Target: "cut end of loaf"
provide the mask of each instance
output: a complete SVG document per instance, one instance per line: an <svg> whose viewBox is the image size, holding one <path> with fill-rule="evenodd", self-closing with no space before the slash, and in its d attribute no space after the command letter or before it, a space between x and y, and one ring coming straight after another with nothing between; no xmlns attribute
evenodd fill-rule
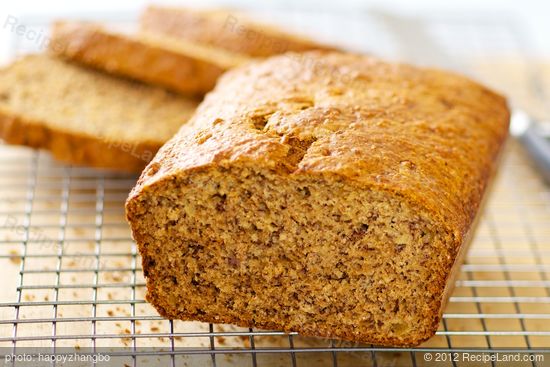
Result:
<svg viewBox="0 0 550 367"><path fill-rule="evenodd" d="M165 318L188 319L297 332L307 336L321 336L384 345L416 345L433 335L439 322L445 283L456 254L451 253L453 237L397 195L385 191L359 190L343 180L318 176L278 175L266 169L230 166L204 169L165 180L160 184L149 186L127 202L127 214L142 255L148 291L147 298Z"/></svg>

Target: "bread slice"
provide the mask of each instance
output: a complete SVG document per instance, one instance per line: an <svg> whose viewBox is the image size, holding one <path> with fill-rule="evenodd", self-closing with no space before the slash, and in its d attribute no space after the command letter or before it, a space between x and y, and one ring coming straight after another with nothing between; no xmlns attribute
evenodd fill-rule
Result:
<svg viewBox="0 0 550 367"><path fill-rule="evenodd" d="M292 51L298 52L310 50L334 50L335 48L327 45L323 45L307 38L282 31L276 27L252 21L245 15L240 13L221 10L200 10L177 7L151 5L143 12L140 22L143 30L156 33L175 38L183 42L194 42L208 45L233 52L254 57L265 57Z"/></svg>
<svg viewBox="0 0 550 367"><path fill-rule="evenodd" d="M144 32L133 34L114 31L95 23L68 21L59 21L53 24L51 40L48 48L57 55L102 70L148 83L159 85L177 92L193 95L202 95L212 89L218 77L227 70L248 61L248 58L218 49L188 42L178 41L152 33Z"/></svg>
<svg viewBox="0 0 550 367"><path fill-rule="evenodd" d="M435 334L452 281L451 276L459 268L482 198L508 132L509 111L503 97L467 79L447 72L388 63L370 57L337 53L310 52L303 55L283 55L227 72L199 107L192 120L194 128L181 131L162 148L144 171L126 203L127 217L143 258L143 267L147 282L147 298L165 318L203 321L297 332L303 335L328 337L385 345L403 346L416 345Z"/></svg>
<svg viewBox="0 0 550 367"><path fill-rule="evenodd" d="M29 55L0 71L0 138L7 143L47 149L58 159L71 163L129 171L138 171L144 167L161 145L171 137L189 118L197 105L195 101L175 95L164 90L116 78L70 64L46 55Z"/></svg>

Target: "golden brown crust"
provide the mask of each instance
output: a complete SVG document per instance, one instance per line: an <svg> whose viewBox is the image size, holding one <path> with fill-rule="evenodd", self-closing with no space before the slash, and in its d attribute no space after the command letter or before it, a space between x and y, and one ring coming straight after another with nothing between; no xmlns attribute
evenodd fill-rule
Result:
<svg viewBox="0 0 550 367"><path fill-rule="evenodd" d="M50 44L50 50L59 56L109 72L153 84L159 85L180 93L195 95L202 95L212 89L218 77L226 70L243 62L245 60L231 55L221 55L213 50L205 50L196 45L187 47L183 46L173 47L173 42L163 38L151 36L145 34L133 36L109 31L96 24L81 22L60 22L55 23L52 29L52 36ZM210 57L204 56L213 53Z"/></svg>
<svg viewBox="0 0 550 367"><path fill-rule="evenodd" d="M203 11L181 8L152 5L143 12L141 19L141 25L144 30L156 32L182 40L191 41L209 45L234 52L255 57L266 57L291 51L298 52L312 50L335 50L335 48L317 43L306 38L284 32L275 27L253 22L244 15L223 10L211 11Z"/></svg>
<svg viewBox="0 0 550 367"><path fill-rule="evenodd" d="M46 122L28 120L14 115L10 112L0 110L0 139L9 144L23 145L39 149L48 149L54 157L62 161L74 164L102 168L113 169L130 172L140 172L151 159L162 144L158 143L148 143L144 142L134 143L107 140L97 136L90 136L50 128Z"/></svg>
<svg viewBox="0 0 550 367"><path fill-rule="evenodd" d="M208 145L189 134L177 134L154 160L159 172L154 175L143 175L133 193L173 174L218 164L222 161L248 161L274 168L289 165L293 175L334 175L353 182L358 188L374 188L395 192L415 203L454 231L458 240L466 233L475 215L496 157L508 133L509 111L504 98L467 78L443 71L417 68L407 65L386 63L371 57L348 54L311 51L303 54L287 54L271 58L264 62L252 63L224 74L215 90L206 97L192 120L191 125L200 127L198 134L208 136ZM298 162L288 162L289 136L310 144Z"/></svg>
<svg viewBox="0 0 550 367"><path fill-rule="evenodd" d="M296 332L296 330L287 328L285 324L258 319L252 322L243 319L220 316L199 315L191 313L180 313L176 319L198 321L217 324L232 324L240 327L282 331L287 333ZM369 338L363 338L359 335L349 332L343 331L337 335L331 330L321 325L314 329L301 328L298 332L300 336L336 339L349 341L359 343L372 344L373 340ZM433 335L428 335L420 336L412 335L405 340L388 337L384 335L379 335L375 345L406 347L414 347L429 339ZM158 305L163 303L154 296L148 292L145 300L154 305L159 315L167 319L174 319L174 315L167 312ZM439 323L439 317L433 328L435 333Z"/></svg>
<svg viewBox="0 0 550 367"><path fill-rule="evenodd" d="M191 123L194 129L184 128L166 144L140 177L127 202L127 214L142 255L147 259L154 236L138 226L139 219L151 209L146 206L159 190L178 179L182 182L195 174L218 168L258 167L289 179L317 178L321 181L342 182L358 191L384 192L406 204L431 222L440 233L443 247L426 256L445 258L438 267L429 269L437 278L429 284L416 284L431 294L427 318L432 325L426 333L394 338L383 335L364 335L345 330L303 329L296 330L304 335L325 336L386 345L417 345L435 333L451 285L452 273L458 268L469 241L474 219L508 132L509 112L504 98L468 79L447 72L386 63L371 57L338 53L310 52L302 55L288 54L242 67L225 74L200 106ZM160 271L144 260L144 272L148 277L148 298L163 316L287 330L287 325L258 317L254 320L163 309L170 304L156 287Z"/></svg>

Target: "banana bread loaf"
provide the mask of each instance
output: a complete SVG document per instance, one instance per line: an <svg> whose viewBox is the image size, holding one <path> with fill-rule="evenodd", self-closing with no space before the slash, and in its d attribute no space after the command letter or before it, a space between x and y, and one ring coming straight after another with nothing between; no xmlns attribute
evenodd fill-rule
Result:
<svg viewBox="0 0 550 367"><path fill-rule="evenodd" d="M61 57L74 61L111 73L131 78L140 81L161 86L184 94L201 96L213 88L218 77L227 70L248 61L247 57L204 45L172 39L169 37L150 32L143 32L136 34L118 32L94 23L82 22L58 21L53 25L51 40L49 44L50 51Z"/></svg>
<svg viewBox="0 0 550 367"><path fill-rule="evenodd" d="M0 71L0 136L6 143L22 145L50 150L55 157L66 162L104 168L140 172L153 157L156 152L190 117L195 109L197 102L154 87L124 80L73 65L46 55L29 55Z"/></svg>
<svg viewBox="0 0 550 367"><path fill-rule="evenodd" d="M194 128L184 128L162 148L142 174L126 203L127 217L142 256L148 291L147 298L165 318L203 321L298 332L303 335L327 337L394 346L417 345L434 334L463 252L488 182L508 131L509 112L504 98L468 79L446 72L384 62L374 58L351 54L310 52L302 55L289 54L250 64L226 73L193 115Z"/></svg>

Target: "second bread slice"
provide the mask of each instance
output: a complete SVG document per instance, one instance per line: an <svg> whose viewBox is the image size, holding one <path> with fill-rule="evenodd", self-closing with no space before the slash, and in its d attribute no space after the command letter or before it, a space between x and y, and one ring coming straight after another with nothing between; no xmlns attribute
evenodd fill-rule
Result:
<svg viewBox="0 0 550 367"><path fill-rule="evenodd" d="M58 56L115 74L127 77L151 84L156 84L180 93L194 95L202 95L212 89L220 75L227 70L248 61L248 58L219 49L203 46L190 42L175 41L169 37L163 36L153 33L142 32L138 34L130 34L115 31L94 23L60 21L55 23L52 29L52 36L49 49Z"/></svg>

